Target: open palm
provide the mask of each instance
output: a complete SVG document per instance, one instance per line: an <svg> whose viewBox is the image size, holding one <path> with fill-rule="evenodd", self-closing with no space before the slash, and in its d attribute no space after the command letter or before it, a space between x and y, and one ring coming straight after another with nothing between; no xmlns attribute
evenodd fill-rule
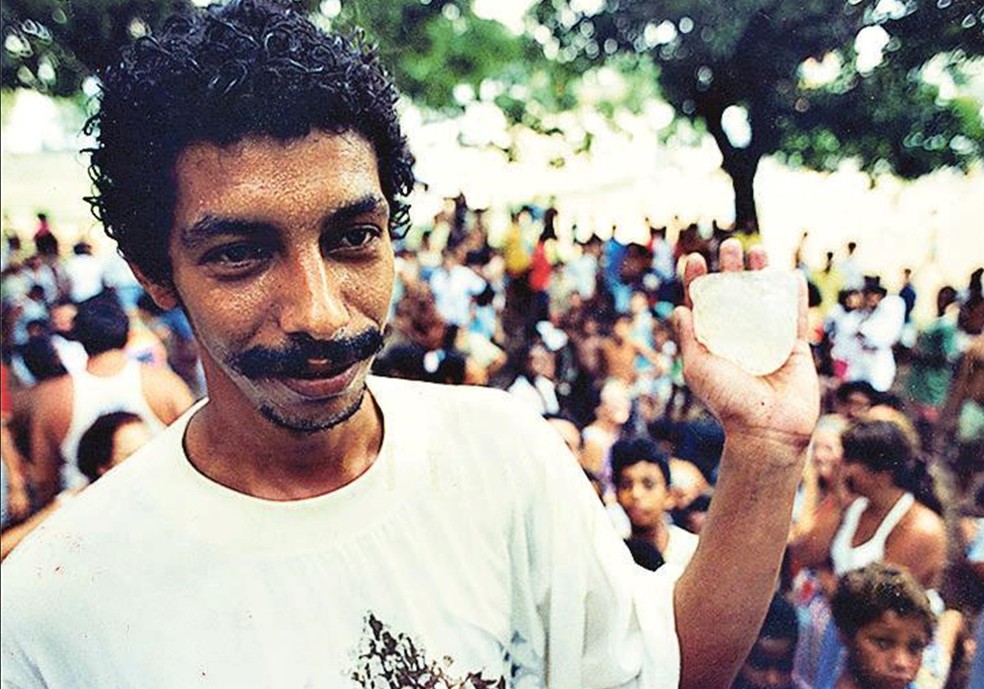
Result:
<svg viewBox="0 0 984 689"><path fill-rule="evenodd" d="M770 439L806 444L813 430L819 411L819 386L814 363L807 339L807 301L805 280L800 276L797 338L792 353L779 369L765 376L754 376L735 364L712 353L694 337L689 287L694 279L708 272L704 258L695 254L688 257L684 272L684 283L687 296L687 306L677 308L674 316L684 365L684 375L689 386L718 418L729 434L754 434ZM720 264L723 271L744 270L742 247L736 239L729 239L722 243L720 250ZM751 269L762 269L766 263L765 253L753 249L748 255Z"/></svg>

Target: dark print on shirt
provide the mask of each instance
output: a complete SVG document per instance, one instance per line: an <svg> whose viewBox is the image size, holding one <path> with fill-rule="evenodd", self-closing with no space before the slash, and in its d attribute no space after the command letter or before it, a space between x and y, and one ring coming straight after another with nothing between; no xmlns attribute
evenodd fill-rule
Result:
<svg viewBox="0 0 984 689"><path fill-rule="evenodd" d="M370 611L366 617L362 636L357 653L357 665L350 678L365 689L372 689L412 687L426 689L506 689L506 678L486 679L481 672L471 672L462 677L454 677L447 672L454 660L447 656L440 662L428 659L425 654L408 635L393 631Z"/></svg>

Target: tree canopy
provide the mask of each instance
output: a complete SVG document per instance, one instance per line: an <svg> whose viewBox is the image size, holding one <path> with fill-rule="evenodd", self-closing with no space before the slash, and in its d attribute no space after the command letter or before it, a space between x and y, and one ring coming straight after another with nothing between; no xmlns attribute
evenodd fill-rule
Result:
<svg viewBox="0 0 984 689"><path fill-rule="evenodd" d="M832 171L846 158L857 159L865 171L915 177L945 165L966 169L984 154L981 102L959 95L968 65L984 56L984 7L976 0L734 0L540 0L532 6L524 33L515 34L498 22L475 15L470 0L297 0L320 24L345 31L364 29L407 96L430 111L456 112L475 100L495 103L512 121L550 132L550 115L577 107L579 79L603 65L620 71L631 83L626 100L642 100L657 90L678 112L714 137L734 186L736 222L754 227L757 221L752 183L761 157L774 154L792 164ZM120 47L157 26L173 10L188 6L192 0L4 0L2 86L6 89L25 87L61 97L80 93L86 78L115 59ZM600 102L597 109L610 116L611 104ZM646 79L656 83L650 88L639 88Z"/></svg>
<svg viewBox="0 0 984 689"><path fill-rule="evenodd" d="M57 0L4 0L2 7L3 39L2 64L2 85L4 89L30 88L52 96L74 96L80 93L85 78L114 61L121 47L158 26L173 10L190 5L190 0L83 0L72 2Z"/></svg>
<svg viewBox="0 0 984 689"><path fill-rule="evenodd" d="M531 122L540 113L561 110L574 105L570 84L576 76L546 59L537 44L524 35L513 33L497 21L480 17L472 11L470 0L392 0L384 3L373 0L294 0L321 25L345 32L362 31L375 44L403 94L428 109L441 112L459 111L471 99L493 100L515 121ZM191 7L191 0L79 0L69 3L59 0L3 0L2 85L4 89L29 88L53 96L75 96L81 92L85 79L111 63L118 55L120 48L157 27L173 11Z"/></svg>
<svg viewBox="0 0 984 689"><path fill-rule="evenodd" d="M624 53L657 63L660 91L680 115L699 123L714 137L723 157L722 167L734 180L736 220L755 228L757 222L752 181L762 156L777 153L788 161L820 169L834 169L844 158L857 158L864 170L916 177L943 165L965 168L981 157L984 135L979 104L946 97L940 83L927 78L929 72L959 82L964 61L984 55L984 9L978 0L805 0L796 3L766 0L541 0L532 10L539 25L547 29L540 42L559 60L584 67Z"/></svg>

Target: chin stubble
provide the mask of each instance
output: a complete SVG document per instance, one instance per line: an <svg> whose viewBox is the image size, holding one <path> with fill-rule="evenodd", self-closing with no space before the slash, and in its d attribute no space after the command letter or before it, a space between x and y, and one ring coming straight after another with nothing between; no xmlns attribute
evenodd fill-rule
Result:
<svg viewBox="0 0 984 689"><path fill-rule="evenodd" d="M347 421L358 411L362 404L367 389L364 384L356 400L350 405L328 419L317 420L297 419L287 417L277 413L272 407L265 405L260 407L260 412L273 424L292 433L299 435L310 435L333 428Z"/></svg>

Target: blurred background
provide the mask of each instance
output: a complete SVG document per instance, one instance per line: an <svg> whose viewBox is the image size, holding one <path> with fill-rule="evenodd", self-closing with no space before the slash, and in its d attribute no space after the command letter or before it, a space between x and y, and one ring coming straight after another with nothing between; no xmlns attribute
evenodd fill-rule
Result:
<svg viewBox="0 0 984 689"><path fill-rule="evenodd" d="M362 26L399 83L405 129L418 161L411 244L453 197L463 193L469 207L481 210L493 244L508 226L509 212L525 204L557 207L561 241L591 236L648 237L648 226L668 226L670 237L692 222L709 234L714 223L760 233L776 264L793 264L794 256L819 267L827 250L842 255L848 241L858 242L857 259L866 273L880 274L888 287L898 287L903 266L914 270L914 283L928 295L944 282L959 285L984 261L984 5L977 0L804 0L800 2L681 0L399 0L384 2L307 1L303 4L323 25L347 30ZM100 228L82 199L89 191L84 124L99 86L94 73L113 60L120 46L152 30L164 15L188 0L3 0L1 208L5 233L31 237L41 211L67 246L82 238L105 248Z"/></svg>

